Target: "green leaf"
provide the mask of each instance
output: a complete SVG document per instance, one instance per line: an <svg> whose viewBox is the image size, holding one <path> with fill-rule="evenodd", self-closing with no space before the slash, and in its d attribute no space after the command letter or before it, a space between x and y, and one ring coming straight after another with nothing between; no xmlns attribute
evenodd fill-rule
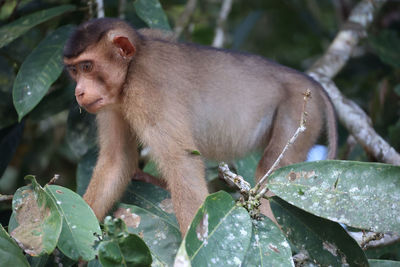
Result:
<svg viewBox="0 0 400 267"><path fill-rule="evenodd" d="M14 195L12 206L18 226L11 232L11 236L18 241L20 245L28 255L36 256L41 255L45 253L50 254L55 248L62 229L62 218L56 206L55 202L49 194L38 184L33 176L26 176L25 179L30 180L33 184L19 188Z"/></svg>
<svg viewBox="0 0 400 267"><path fill-rule="evenodd" d="M92 260L96 254L93 247L95 242L97 239L96 235L101 235L100 227L97 219L94 213L85 201L77 194L69 189L55 185L49 185L44 188L56 201L58 209L63 217L63 225L61 234L57 246L65 255L74 260L78 260L81 259L87 261Z"/></svg>
<svg viewBox="0 0 400 267"><path fill-rule="evenodd" d="M76 6L70 5L62 5L60 6L43 10L34 13L20 18L8 24L1 27L0 30L0 48L8 44L15 39L19 37L32 28L41 23L66 12L74 10Z"/></svg>
<svg viewBox="0 0 400 267"><path fill-rule="evenodd" d="M194 155L201 156L201 153L197 150L193 150L189 153L192 155Z"/></svg>
<svg viewBox="0 0 400 267"><path fill-rule="evenodd" d="M151 28L156 28L164 30L171 30L167 17L163 10L159 0L135 0L134 5L137 15Z"/></svg>
<svg viewBox="0 0 400 267"><path fill-rule="evenodd" d="M149 250L141 238L136 235L130 235L127 237L125 237L118 240L105 241L101 243L98 248L99 254L99 260L103 267L129 266L137 266L139 267L150 266L152 261L151 259L151 255Z"/></svg>
<svg viewBox="0 0 400 267"><path fill-rule="evenodd" d="M118 208L114 213L114 217L121 218L127 226L130 233L136 234L140 234L140 235L149 247L153 256L153 263L156 259L160 263L167 266L172 266L174 261L174 257L178 249L181 242L181 234L179 229L175 223L173 224L161 217L148 210L132 205L120 204Z"/></svg>
<svg viewBox="0 0 400 267"><path fill-rule="evenodd" d="M400 233L400 205L395 204L400 200L400 167L386 164L343 161L320 161L296 164L282 168L274 172L269 179L269 189L278 196L292 204L316 215L357 228L371 230L375 232L395 232Z"/></svg>
<svg viewBox="0 0 400 267"><path fill-rule="evenodd" d="M127 190L121 201L123 203L132 204L140 207L144 209L167 222L169 224L179 228L179 226L175 216L173 212L172 201L169 192L159 187L152 184L141 182L136 181L132 181Z"/></svg>
<svg viewBox="0 0 400 267"><path fill-rule="evenodd" d="M244 259L249 246L252 232L252 224L248 213L244 208L236 206L234 201L228 193L222 191L209 195L195 216L184 239L185 241L181 246L185 245L186 253L193 266L211 266L215 265L222 266L226 266L233 265L240 266ZM176 262L182 259L177 257Z"/></svg>
<svg viewBox="0 0 400 267"><path fill-rule="evenodd" d="M63 70L62 57L62 52L65 42L74 28L71 26L65 26L58 29L42 41L32 52L23 63L14 82L13 91L13 101L20 120L36 106L46 94L49 88L59 76Z"/></svg>
<svg viewBox="0 0 400 267"><path fill-rule="evenodd" d="M106 217L104 222L106 234L103 241L100 242L98 246L98 257L100 262L104 267L113 266L150 266L152 260L150 250L139 236L132 234L126 233L126 227L123 221L119 219L112 220L110 216Z"/></svg>
<svg viewBox="0 0 400 267"><path fill-rule="evenodd" d="M249 248L247 252L244 260L241 266L293 266L294 264L292 258L292 252L289 244L279 228L270 219L263 215L261 221L253 220L252 235Z"/></svg>
<svg viewBox="0 0 400 267"><path fill-rule="evenodd" d="M278 222L282 227L283 232L291 242L300 250L305 250L311 259L318 264L324 266L342 266L343 263L347 263L351 266L368 266L367 260L363 252L355 240L351 238L343 228L339 224L316 216L308 213L289 204L277 197L270 198L270 202L272 210Z"/></svg>
<svg viewBox="0 0 400 267"><path fill-rule="evenodd" d="M368 262L370 267L398 267L400 266L400 262L399 261L383 260L374 259L370 259Z"/></svg>
<svg viewBox="0 0 400 267"><path fill-rule="evenodd" d="M22 266L20 267L26 266L30 266L27 260L23 254L21 248L16 244L14 240L13 241L0 223L0 266Z"/></svg>

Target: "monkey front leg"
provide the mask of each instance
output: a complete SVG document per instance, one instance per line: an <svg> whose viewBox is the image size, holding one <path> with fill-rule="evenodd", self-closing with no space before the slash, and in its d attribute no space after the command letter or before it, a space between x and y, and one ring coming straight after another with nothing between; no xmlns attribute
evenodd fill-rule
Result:
<svg viewBox="0 0 400 267"><path fill-rule="evenodd" d="M190 151L196 149L189 134L181 136L181 138L173 137L174 131L161 131L158 129L152 129L145 133L143 137L146 144L151 148L150 153L152 158L156 163L160 171L162 177L165 181L170 192L175 213L180 226L181 234L185 234L198 209L208 195L207 185L205 180L204 165L202 159L197 155L191 155ZM169 135L160 135L159 132L169 132ZM185 129L181 129L183 133Z"/></svg>
<svg viewBox="0 0 400 267"><path fill-rule="evenodd" d="M175 213L177 217L182 235L185 235L198 209L204 201L208 194L207 184L205 180L204 167L201 159L194 159L189 155L185 157L177 164L164 171L168 186L170 190Z"/></svg>
<svg viewBox="0 0 400 267"><path fill-rule="evenodd" d="M121 196L126 188L131 179L132 175L137 169L138 155L136 141L124 119L115 111L106 111L98 114L96 118L97 120L100 151L96 165L90 182L86 192L83 197L86 202L90 205L98 219L102 220L108 211Z"/></svg>

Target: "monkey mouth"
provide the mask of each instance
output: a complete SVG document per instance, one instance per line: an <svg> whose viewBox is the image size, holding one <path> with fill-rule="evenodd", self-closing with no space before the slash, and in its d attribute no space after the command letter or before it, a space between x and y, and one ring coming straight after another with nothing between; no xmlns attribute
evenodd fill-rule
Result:
<svg viewBox="0 0 400 267"><path fill-rule="evenodd" d="M94 113L101 107L102 101L104 99L100 98L88 104L83 105L84 109L91 113Z"/></svg>

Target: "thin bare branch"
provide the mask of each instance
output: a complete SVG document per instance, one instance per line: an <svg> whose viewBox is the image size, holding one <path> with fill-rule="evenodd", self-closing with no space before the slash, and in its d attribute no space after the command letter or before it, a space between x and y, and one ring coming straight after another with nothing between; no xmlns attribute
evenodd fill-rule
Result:
<svg viewBox="0 0 400 267"><path fill-rule="evenodd" d="M58 174L54 174L54 177L48 182L49 186L51 184L55 184L58 179L59 179L60 175Z"/></svg>
<svg viewBox="0 0 400 267"><path fill-rule="evenodd" d="M13 195L4 195L0 194L0 202L5 201L9 201L13 199Z"/></svg>
<svg viewBox="0 0 400 267"><path fill-rule="evenodd" d="M127 4L126 0L119 0L118 9L118 17L121 19L125 19L126 15L125 17L126 7L126 2Z"/></svg>
<svg viewBox="0 0 400 267"><path fill-rule="evenodd" d="M266 180L279 164L283 157L286 152L290 147L297 139L300 134L306 130L306 125L305 127L307 114L306 111L306 105L308 101L311 96L311 92L308 88L304 94L304 99L302 111L300 120L300 124L299 126L293 135L287 143L278 157L270 168L267 172L259 181L256 185L255 187L255 191L258 191L259 189ZM267 192L268 188L267 186L263 186L265 187L256 195L256 199L260 198Z"/></svg>
<svg viewBox="0 0 400 267"><path fill-rule="evenodd" d="M105 16L104 11L104 5L103 0L96 0L97 10L97 18L103 18Z"/></svg>
<svg viewBox="0 0 400 267"><path fill-rule="evenodd" d="M383 233L367 232L354 232L348 231L348 232L357 242L360 246L362 248L365 250L369 248L384 246L386 246L400 241L400 236L396 234L391 233L387 233L381 234Z"/></svg>
<svg viewBox="0 0 400 267"><path fill-rule="evenodd" d="M243 177L232 172L230 170L227 164L223 162L221 162L218 168L220 176L229 184L234 185L238 188L239 188L240 192L243 193L249 194L251 187L249 183L243 179Z"/></svg>
<svg viewBox="0 0 400 267"><path fill-rule="evenodd" d="M181 15L179 17L177 21L174 30L176 39L177 38L178 39L181 34L186 27L190 20L190 18L194 12L196 8L197 4L197 0L188 0L186 4L185 8Z"/></svg>
<svg viewBox="0 0 400 267"><path fill-rule="evenodd" d="M217 23L217 27L216 27L214 39L212 45L213 47L222 48L225 40L224 25L232 6L233 0L224 0L219 16Z"/></svg>

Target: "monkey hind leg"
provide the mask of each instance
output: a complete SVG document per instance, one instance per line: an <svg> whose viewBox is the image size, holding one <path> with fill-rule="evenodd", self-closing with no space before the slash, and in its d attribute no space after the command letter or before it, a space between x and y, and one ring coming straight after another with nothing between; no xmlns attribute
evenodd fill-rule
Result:
<svg viewBox="0 0 400 267"><path fill-rule="evenodd" d="M284 148L299 126L302 111L302 107L297 103L291 103L290 100L285 103L288 105L282 105L280 109L277 111L269 137L270 137L261 159L256 170L256 181L258 181L264 176L274 163ZM306 124L306 131L300 134L297 139L289 148L276 168L278 168L295 163L305 161L309 150L316 141L321 130L322 126L322 116L317 112L313 112L317 109L311 107L311 111L307 109L309 113ZM260 208L261 212L275 222L276 220L272 213L269 203L266 199L262 199ZM301 102L302 98L298 96L297 102ZM273 193L268 193L267 196L273 196Z"/></svg>

